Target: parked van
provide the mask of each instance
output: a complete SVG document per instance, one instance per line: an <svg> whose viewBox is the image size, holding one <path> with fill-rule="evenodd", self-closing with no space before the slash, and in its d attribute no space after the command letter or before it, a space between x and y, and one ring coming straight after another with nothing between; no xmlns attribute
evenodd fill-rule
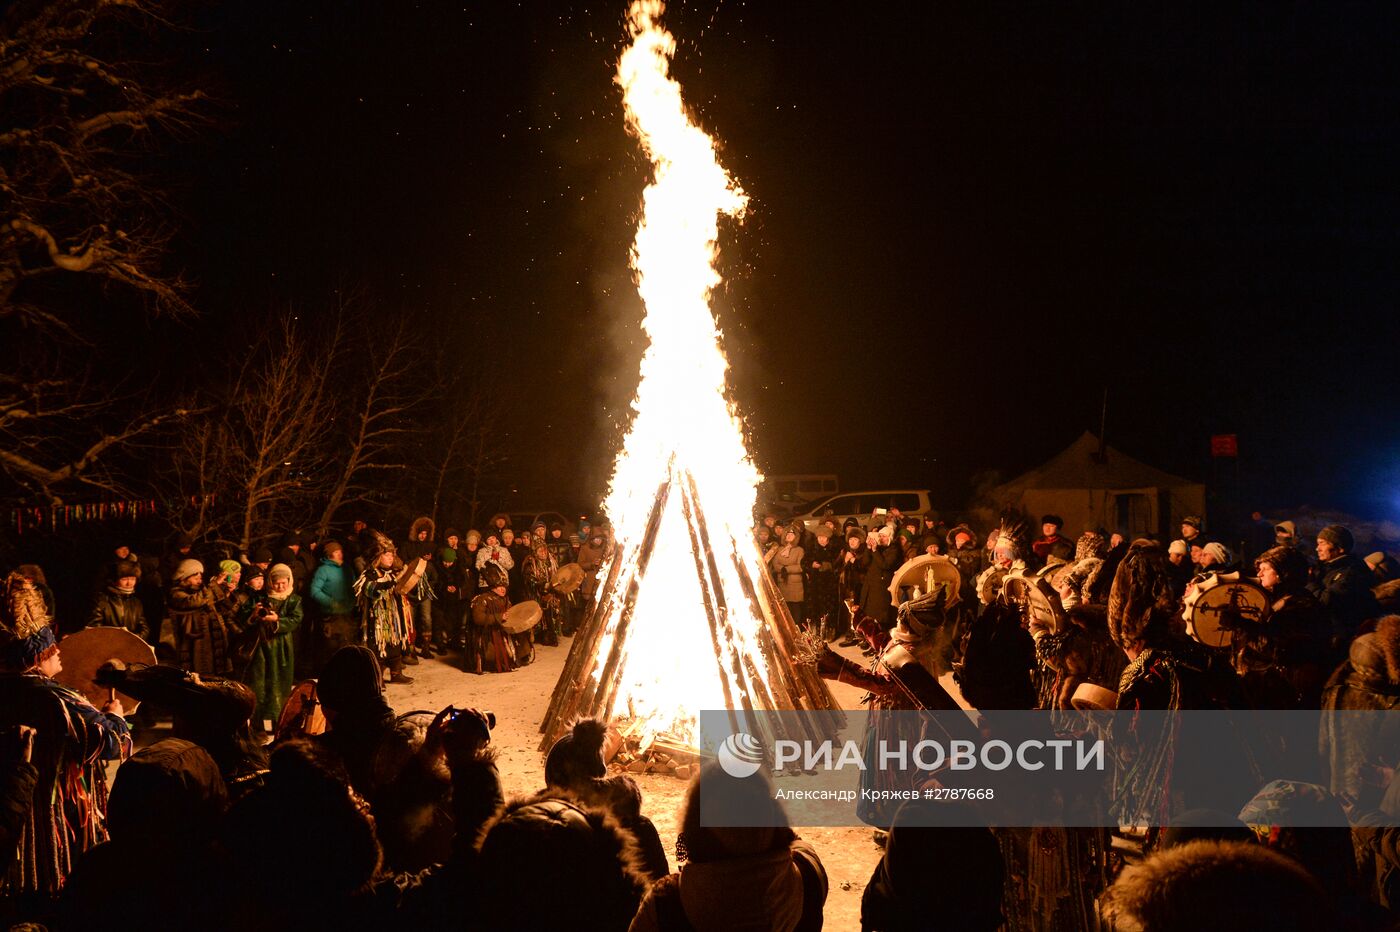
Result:
<svg viewBox="0 0 1400 932"><path fill-rule="evenodd" d="M889 510L896 507L903 516L921 516L932 509L929 489L897 489L839 493L814 503L804 513L794 516L794 520L801 520L809 530L815 529L827 516L834 517L839 528L849 518L853 518L863 526L868 526L873 512L877 509Z"/></svg>

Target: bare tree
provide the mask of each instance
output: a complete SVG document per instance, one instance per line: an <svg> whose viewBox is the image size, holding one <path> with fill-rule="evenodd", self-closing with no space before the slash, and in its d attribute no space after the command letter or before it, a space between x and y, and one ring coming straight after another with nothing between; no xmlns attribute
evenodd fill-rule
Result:
<svg viewBox="0 0 1400 932"><path fill-rule="evenodd" d="M138 62L139 54L127 60L92 50L139 46L140 34L166 25L158 0L32 0L11 5L0 25L0 111L16 123L0 129L0 188L6 196L0 200L0 315L20 318L30 325L74 333L66 320L50 306L29 299L24 284L73 274L92 277L141 292L158 312L189 314L183 277L161 267L172 229L160 219L166 214L158 188L136 170L158 133L184 132L195 124L200 92L165 85Z"/></svg>
<svg viewBox="0 0 1400 932"><path fill-rule="evenodd" d="M183 509L177 520L192 534L228 540L244 550L284 529L305 526L317 513L332 482L332 433L338 405L332 389L332 378L342 346L342 331L338 316L330 334L318 332L314 341L307 338L289 312L263 331L261 338L233 375L227 394L215 415L183 432L181 445L172 454L173 484L179 489Z"/></svg>
<svg viewBox="0 0 1400 932"><path fill-rule="evenodd" d="M372 488L368 481L377 475L407 469L406 457L394 454L404 452L406 442L423 429L413 416L429 397L430 380L413 378L424 349L407 321L401 318L388 332L366 326L355 328L366 337L358 355L351 357L349 369L357 378L343 380L348 386L360 382L358 394L344 398L345 413L336 421L347 425L337 454L338 466L317 525L318 535L324 537L341 507L360 501Z"/></svg>
<svg viewBox="0 0 1400 932"><path fill-rule="evenodd" d="M151 39L167 26L159 0L19 0L0 14L0 205L0 343L6 350L0 381L0 469L17 491L58 501L64 489L85 486L117 491L127 483L102 465L132 443L187 415L183 409L150 410L144 392L123 392L109 380L95 378L81 308L111 307L91 290L136 296L158 315L188 315L187 283L180 273L163 265L172 230L159 186L141 171L156 143L188 132L199 120L200 91L181 88L147 65ZM85 346L80 361L64 355L64 347Z"/></svg>
<svg viewBox="0 0 1400 932"><path fill-rule="evenodd" d="M469 525L474 525L480 508L482 483L499 470L506 460L501 447L501 399L498 391L489 379L479 377L465 385L459 380L447 381L442 394L443 402L439 409L443 416L427 449L428 461L433 465L432 516L436 522L443 511L460 514L460 510L466 510Z"/></svg>

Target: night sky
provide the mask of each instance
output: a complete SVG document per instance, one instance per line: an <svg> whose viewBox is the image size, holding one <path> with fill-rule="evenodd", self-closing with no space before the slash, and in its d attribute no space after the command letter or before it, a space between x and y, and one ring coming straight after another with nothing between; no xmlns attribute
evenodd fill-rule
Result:
<svg viewBox="0 0 1400 932"><path fill-rule="evenodd" d="M1396 5L1263 5L1243 12L1207 5L966 3L799 5L726 1L674 5L665 18L681 42L675 70L702 124L721 141L723 160L751 196L750 219L724 233L721 262L728 283L716 302L753 451L766 472L838 472L845 487L928 485L941 503L960 503L987 469L1009 478L1098 426L1106 387L1108 441L1169 470L1211 481L1210 434L1238 433L1248 505L1335 504L1379 517L1400 512L1400 418L1396 418L1400 223L1400 40ZM640 312L625 261L647 165L625 131L612 69L624 40L623 5L249 0L196 10L185 64L220 97L219 126L180 156L181 259L199 279L203 326L232 327L286 301L315 316L347 282L369 293L385 313L415 316L467 366L493 373L510 388L512 468L521 507L588 504L604 486L636 376Z"/></svg>

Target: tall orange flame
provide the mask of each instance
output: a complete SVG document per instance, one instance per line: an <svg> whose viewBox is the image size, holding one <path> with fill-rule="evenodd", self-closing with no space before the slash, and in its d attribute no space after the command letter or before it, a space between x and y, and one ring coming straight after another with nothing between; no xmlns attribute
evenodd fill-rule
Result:
<svg viewBox="0 0 1400 932"><path fill-rule="evenodd" d="M732 553L749 564L751 579L764 572L750 533L759 474L746 449L739 420L726 395L727 363L708 298L721 280L715 266L720 216L742 218L747 197L717 160L714 142L687 114L679 84L668 73L677 42L657 21L665 6L660 0L634 0L627 16L632 41L619 60L616 79L623 91L627 122L652 163L653 179L646 189L631 258L645 312L643 325L650 342L642 361L633 423L615 465L605 506L618 540L614 558L635 566L659 486L671 475L693 479L694 507L705 514L711 548L726 548L709 583L721 592L726 646L756 668L759 679L768 677L757 641L761 622L751 595L745 592ZM694 544L680 494L669 495L627 630L619 684L609 712L642 721L648 731L692 735L698 710L726 706L726 695L716 661L716 642L706 618ZM597 613L607 619L597 654L606 657L614 642L624 594L619 590Z"/></svg>

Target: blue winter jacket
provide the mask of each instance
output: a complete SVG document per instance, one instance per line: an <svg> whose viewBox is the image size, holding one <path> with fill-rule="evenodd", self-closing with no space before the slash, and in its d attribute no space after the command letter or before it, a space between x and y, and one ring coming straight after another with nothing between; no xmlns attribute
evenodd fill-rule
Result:
<svg viewBox="0 0 1400 932"><path fill-rule="evenodd" d="M350 582L344 566L339 565L327 558L322 558L312 577L308 594L322 615L344 615L353 613L354 603Z"/></svg>

